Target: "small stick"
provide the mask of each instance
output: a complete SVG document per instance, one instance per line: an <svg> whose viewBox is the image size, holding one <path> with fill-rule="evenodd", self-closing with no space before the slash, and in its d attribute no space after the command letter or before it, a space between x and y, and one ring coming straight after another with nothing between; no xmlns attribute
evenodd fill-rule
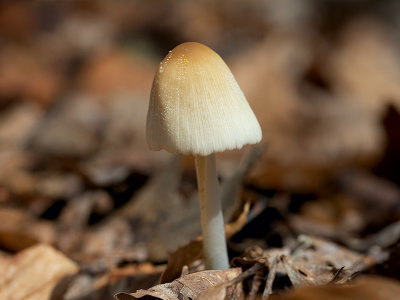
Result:
<svg viewBox="0 0 400 300"><path fill-rule="evenodd" d="M262 300L265 300L269 298L269 297L272 293L272 287L276 274L276 272L278 261L277 257L274 257L271 263L270 263L268 276L267 279L265 288L262 296Z"/></svg>
<svg viewBox="0 0 400 300"><path fill-rule="evenodd" d="M247 300L252 300L256 299L257 294L264 279L264 269L261 269L256 272L252 281L251 290L250 288L249 294L247 298Z"/></svg>

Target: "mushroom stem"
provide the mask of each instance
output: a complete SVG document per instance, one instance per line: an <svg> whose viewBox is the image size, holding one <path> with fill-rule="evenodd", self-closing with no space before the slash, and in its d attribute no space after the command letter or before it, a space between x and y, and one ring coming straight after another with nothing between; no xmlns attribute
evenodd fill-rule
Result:
<svg viewBox="0 0 400 300"><path fill-rule="evenodd" d="M203 238L203 249L206 267L208 269L220 270L229 268L229 263L224 228L223 216L218 191L218 183L217 179L215 154L211 154L207 156L195 156L198 187L200 206L201 225Z"/></svg>

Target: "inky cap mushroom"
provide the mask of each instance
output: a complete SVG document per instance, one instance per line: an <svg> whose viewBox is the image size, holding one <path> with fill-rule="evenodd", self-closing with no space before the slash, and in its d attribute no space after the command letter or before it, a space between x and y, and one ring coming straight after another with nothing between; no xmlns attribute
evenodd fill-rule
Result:
<svg viewBox="0 0 400 300"><path fill-rule="evenodd" d="M229 69L220 56L204 45L192 42L179 45L171 51L160 64L154 80L151 92L149 109L147 117L147 139L149 146L152 150L159 150L163 149L173 153L191 154L195 155L196 167L199 195L201 223L203 239L203 246L206 268L211 269L227 269L229 265L224 229L223 217L218 192L218 186L215 157L215 152L241 148L244 144L253 144L259 142L262 137L260 126L246 99Z"/></svg>
<svg viewBox="0 0 400 300"><path fill-rule="evenodd" d="M259 124L244 95L230 70L220 56L208 47L196 42L188 42L180 45L170 51L160 64L153 83L147 120L147 139L150 149L155 150L163 149L169 152L186 154L203 155L227 150L238 149L247 144L253 144L261 141L262 133Z"/></svg>

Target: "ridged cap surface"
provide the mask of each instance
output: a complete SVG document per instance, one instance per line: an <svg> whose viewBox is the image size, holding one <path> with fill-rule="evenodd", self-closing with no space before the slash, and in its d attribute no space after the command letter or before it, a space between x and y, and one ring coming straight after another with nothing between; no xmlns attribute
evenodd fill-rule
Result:
<svg viewBox="0 0 400 300"><path fill-rule="evenodd" d="M219 55L209 48L201 44L193 42L187 42L176 47L161 61L153 82L147 119L147 139L150 149L155 150L163 149L169 152L198 155L207 155L216 152L240 148L244 145L257 143L261 140L262 134L260 126L244 95L228 67Z"/></svg>

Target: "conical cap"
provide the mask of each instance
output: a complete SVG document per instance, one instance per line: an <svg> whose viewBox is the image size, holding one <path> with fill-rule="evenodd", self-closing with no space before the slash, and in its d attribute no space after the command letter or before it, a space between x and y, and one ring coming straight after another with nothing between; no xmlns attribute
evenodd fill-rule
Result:
<svg viewBox="0 0 400 300"><path fill-rule="evenodd" d="M208 155L212 153L241 148L244 144L253 144L261 141L262 135L260 126L244 95L228 67L219 55L209 48L201 44L193 42L188 42L180 45L170 51L160 64L153 82L147 119L147 139L149 146L152 150L164 150L174 153L201 155Z"/></svg>

